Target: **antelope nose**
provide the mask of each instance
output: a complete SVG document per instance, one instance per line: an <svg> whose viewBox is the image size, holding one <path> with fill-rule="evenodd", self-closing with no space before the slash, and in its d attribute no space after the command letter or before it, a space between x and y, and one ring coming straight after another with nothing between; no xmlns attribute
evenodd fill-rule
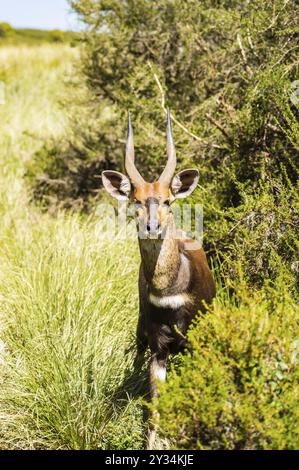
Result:
<svg viewBox="0 0 299 470"><path fill-rule="evenodd" d="M159 228L159 224L155 223L148 223L147 226L147 231L150 233L156 233Z"/></svg>
<svg viewBox="0 0 299 470"><path fill-rule="evenodd" d="M157 233L160 227L159 226L159 219L157 211L158 211L158 203L155 202L157 201L151 201L149 204L148 210L147 227L148 234L153 236L157 235Z"/></svg>
<svg viewBox="0 0 299 470"><path fill-rule="evenodd" d="M151 221L151 222L147 224L147 230L150 235L155 235L159 232L160 228L160 223L159 225L158 221Z"/></svg>

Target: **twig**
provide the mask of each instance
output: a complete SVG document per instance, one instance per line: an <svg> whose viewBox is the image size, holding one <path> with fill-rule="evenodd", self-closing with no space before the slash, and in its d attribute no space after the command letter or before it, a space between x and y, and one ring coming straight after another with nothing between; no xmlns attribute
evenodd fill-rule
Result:
<svg viewBox="0 0 299 470"><path fill-rule="evenodd" d="M271 23L266 28L261 31L261 33L264 33L270 29L273 28L277 20L278 19L281 12L284 11L287 5L290 1L291 0L286 0L284 4L277 14L275 14L275 4L273 7L273 14Z"/></svg>
<svg viewBox="0 0 299 470"><path fill-rule="evenodd" d="M242 43L240 34L238 32L237 37L237 42L239 46L241 53L243 61L243 62L248 73L251 78L253 74L253 73L249 65L248 64L247 57L244 49Z"/></svg>
<svg viewBox="0 0 299 470"><path fill-rule="evenodd" d="M209 121L210 122L218 128L227 139L227 140L231 141L231 138L223 126L211 116L207 113L205 115Z"/></svg>
<svg viewBox="0 0 299 470"><path fill-rule="evenodd" d="M187 339L179 329L177 325L174 325L174 329L177 334L182 338L185 340Z"/></svg>
<svg viewBox="0 0 299 470"><path fill-rule="evenodd" d="M208 142L201 138L191 132L183 125L172 115L171 117L174 122L185 132L196 140L199 140L197 141L208 143ZM161 94L161 105L165 113L166 115L167 113L167 109L165 105L165 94L161 84L156 74L154 73L153 75L158 86Z"/></svg>
<svg viewBox="0 0 299 470"><path fill-rule="evenodd" d="M236 120L236 111L233 106L232 106L228 103L225 101L224 96L220 96L217 100L217 104L218 104L224 108L230 118L232 122L235 122Z"/></svg>
<svg viewBox="0 0 299 470"><path fill-rule="evenodd" d="M276 64L272 65L272 69L276 67L284 60L289 53L294 51L294 50L298 49L298 45L295 45L295 46L289 49L285 52L284 53L275 63Z"/></svg>
<svg viewBox="0 0 299 470"><path fill-rule="evenodd" d="M223 149L223 147L219 146L216 144L212 144L204 139L198 136L190 131L182 124L171 114L171 117L174 123L179 127L187 134L196 140L210 146L215 147L213 148ZM152 64L149 61L148 64L153 74L155 80L158 86L161 96L161 106L166 115L167 113L167 109L165 105L165 93L163 89L162 85L157 75L153 70Z"/></svg>
<svg viewBox="0 0 299 470"><path fill-rule="evenodd" d="M63 180L59 179L52 179L45 176L40 176L37 178L39 182L46 183L49 185L58 185L67 186L67 182Z"/></svg>
<svg viewBox="0 0 299 470"><path fill-rule="evenodd" d="M249 31L247 31L247 40L250 47L251 51L256 58L259 59L259 57L254 48L254 47Z"/></svg>
<svg viewBox="0 0 299 470"><path fill-rule="evenodd" d="M266 126L270 129L276 132L281 132L281 129L278 127L270 123L267 123Z"/></svg>

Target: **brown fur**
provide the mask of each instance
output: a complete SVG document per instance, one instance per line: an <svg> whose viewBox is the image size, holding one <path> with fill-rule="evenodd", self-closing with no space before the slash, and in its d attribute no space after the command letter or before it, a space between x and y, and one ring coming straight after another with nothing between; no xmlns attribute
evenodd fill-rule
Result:
<svg viewBox="0 0 299 470"><path fill-rule="evenodd" d="M141 263L139 277L139 317L137 329L137 344L138 358L143 355L148 346L151 352L150 371L150 385L151 399L157 396L157 379L165 380L167 357L169 353L177 353L186 347L186 334L191 322L199 311L205 312L207 304L211 302L215 294L215 286L204 251L197 241L178 236L169 206L176 197L185 197L191 193L196 186L198 179L198 170L190 169L179 173L174 179L171 187L159 181L137 185L132 194L127 177L117 172L108 171L104 172L104 184L107 190L115 197L133 197L136 208L136 219L139 230L139 245L141 257ZM148 439L148 449L155 445L155 427L151 421Z"/></svg>
<svg viewBox="0 0 299 470"><path fill-rule="evenodd" d="M211 272L209 268L204 250L198 246L196 241L185 239L167 238L163 240L153 240L147 239L139 241L141 257L142 258L139 277L140 315L137 330L137 341L139 354L143 353L148 345L152 354L160 363L165 365L168 353L175 353L183 349L186 343L185 336L190 323L199 311L204 312L206 308L205 304L209 304L215 295L215 287ZM183 306L175 309L158 307L152 304L149 297L151 293L158 297L162 297L182 294L187 301ZM169 230L174 229L174 221L170 214L168 224ZM156 395L155 386L152 386L152 396Z"/></svg>
<svg viewBox="0 0 299 470"><path fill-rule="evenodd" d="M150 197L155 197L158 199L163 201L171 196L170 190L168 186L166 186L158 181L156 181L152 183L146 183L140 187L137 187L134 194L136 199L142 202L143 203Z"/></svg>

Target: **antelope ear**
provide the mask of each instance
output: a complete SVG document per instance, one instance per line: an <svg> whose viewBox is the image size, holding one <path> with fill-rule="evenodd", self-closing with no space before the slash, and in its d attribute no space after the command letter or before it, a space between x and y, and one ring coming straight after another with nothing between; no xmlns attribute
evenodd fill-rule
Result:
<svg viewBox="0 0 299 470"><path fill-rule="evenodd" d="M196 187L198 183L199 177L199 173L197 169L187 169L183 170L173 177L171 185L171 190L173 194L176 199L180 198L184 198L188 196L193 192Z"/></svg>
<svg viewBox="0 0 299 470"><path fill-rule="evenodd" d="M105 188L109 194L119 200L128 200L131 192L131 184L128 177L119 172L110 170L102 171L102 181Z"/></svg>

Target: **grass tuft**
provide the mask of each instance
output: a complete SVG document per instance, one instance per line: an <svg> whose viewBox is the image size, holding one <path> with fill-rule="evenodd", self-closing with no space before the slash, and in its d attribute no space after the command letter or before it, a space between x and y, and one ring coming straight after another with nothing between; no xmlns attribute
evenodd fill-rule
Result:
<svg viewBox="0 0 299 470"><path fill-rule="evenodd" d="M0 270L1 374L0 413L1 418L0 449L78 449L141 448L144 442L142 397L145 375L141 370L137 377L133 369L134 349L134 336L137 318L137 247L135 243L116 240L112 243L96 216L85 218L75 214L61 212L55 218L48 214L43 214L29 203L30 197L23 176L26 163L45 139L67 133L67 118L59 102L64 77L71 73L76 54L72 48L50 45L34 48L0 48L0 69L6 83L6 102L0 109L0 117L2 122L0 176L1 183L0 204L1 232L0 239Z"/></svg>

